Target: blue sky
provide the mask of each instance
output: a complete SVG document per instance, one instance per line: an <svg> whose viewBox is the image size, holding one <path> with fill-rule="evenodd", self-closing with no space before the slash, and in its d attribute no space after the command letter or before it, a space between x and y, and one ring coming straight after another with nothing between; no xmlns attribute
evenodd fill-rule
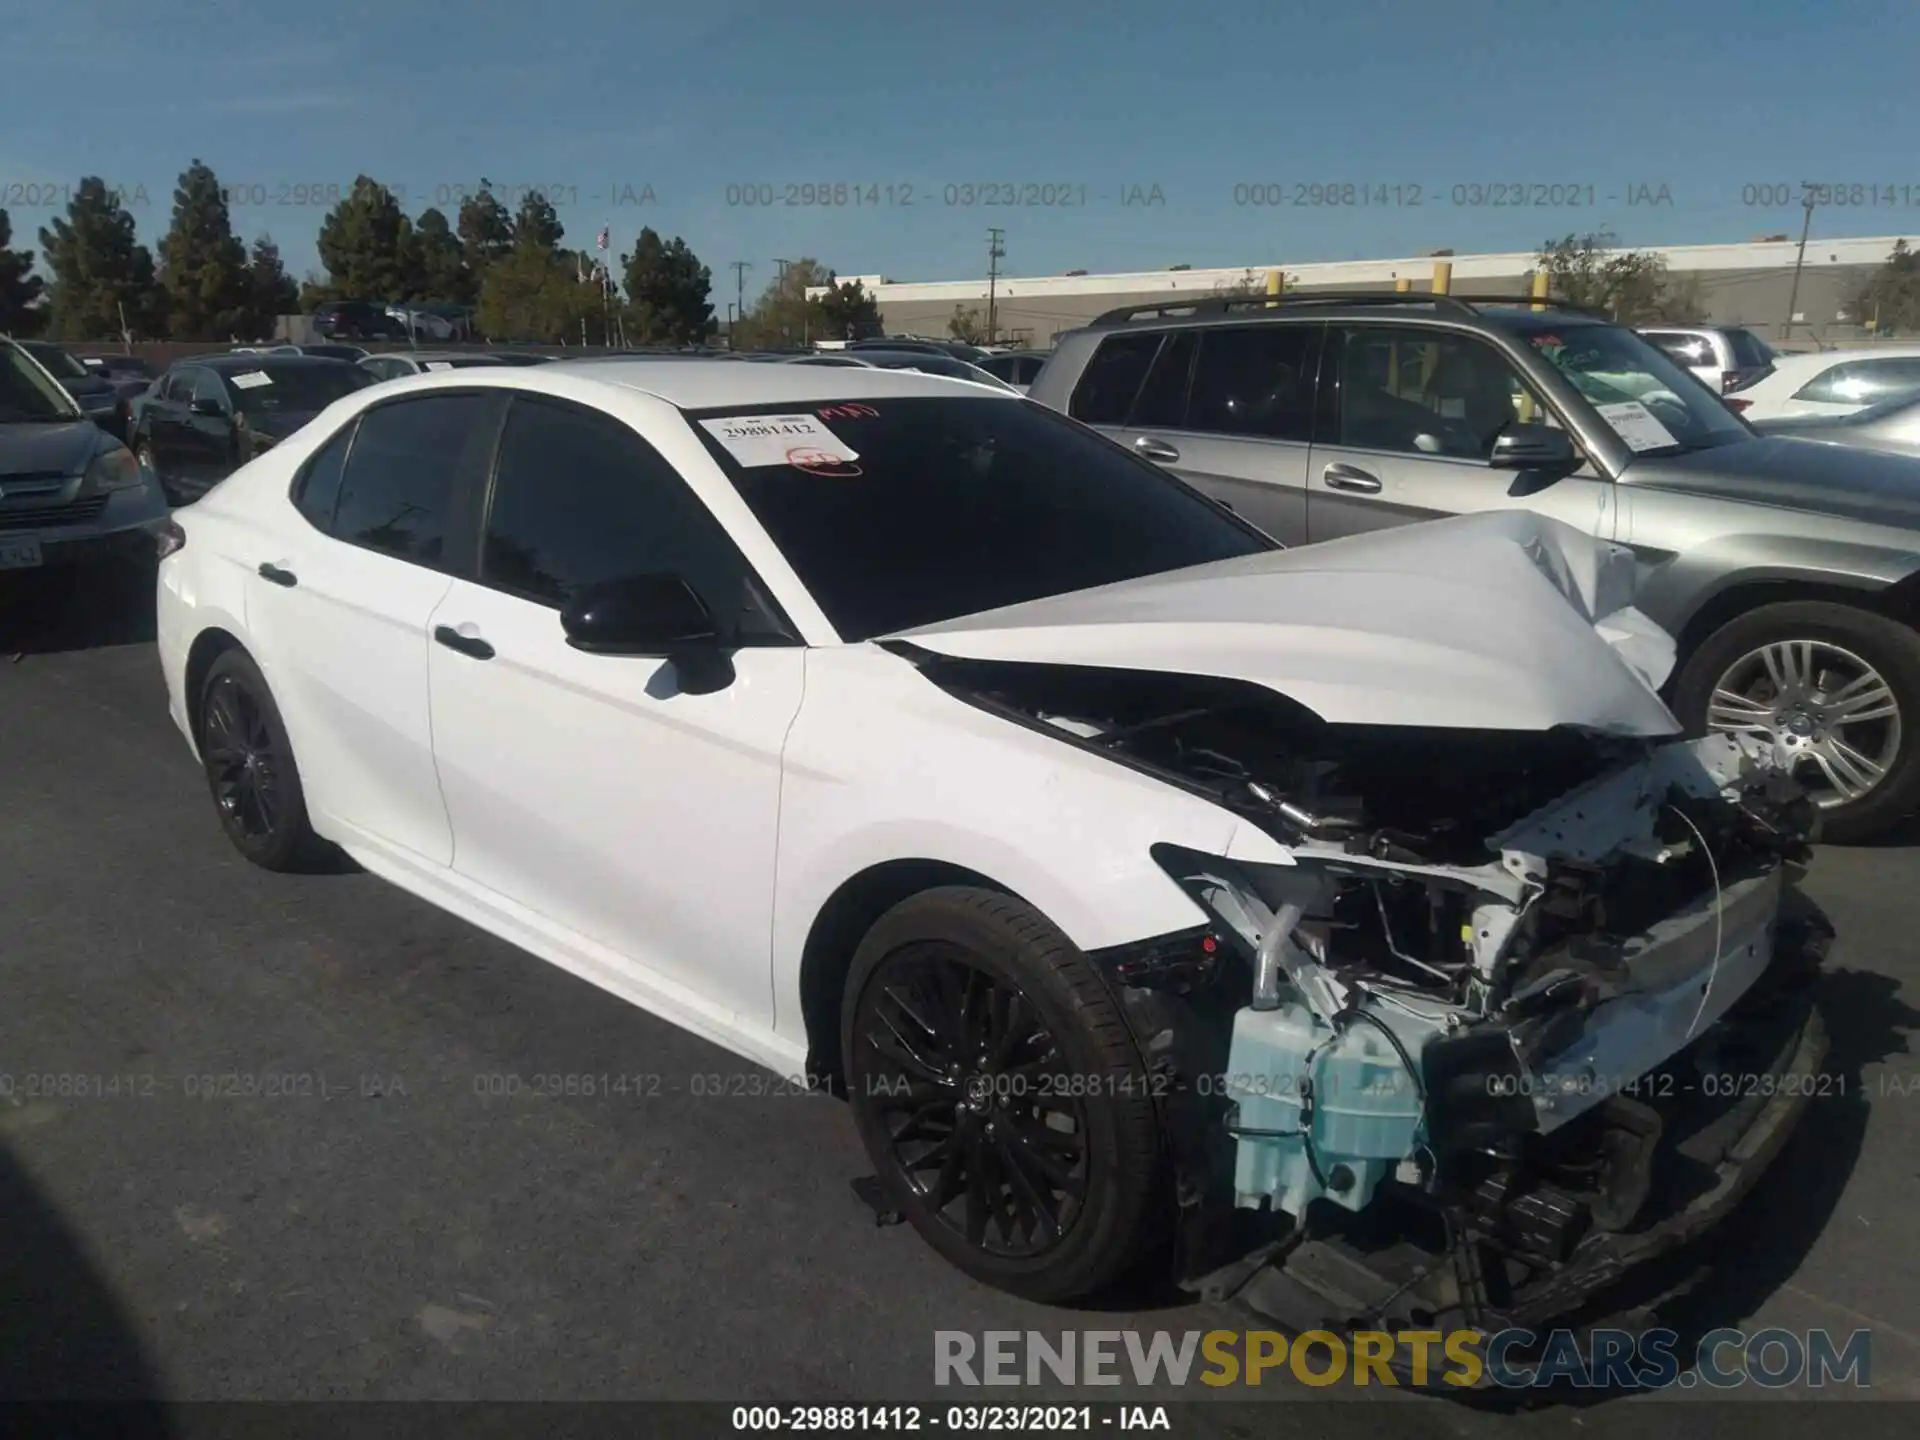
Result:
<svg viewBox="0 0 1920 1440"><path fill-rule="evenodd" d="M0 200L25 246L81 174L97 174L130 192L143 240L156 242L168 223L174 177L197 154L246 200L233 214L244 237L271 232L296 276L318 265L314 242L327 191L365 172L403 192L412 214L486 175L504 189L550 187L572 240L585 242L605 223L623 248L643 224L684 237L713 269L717 303L733 295L732 260L749 260L748 297L773 277L773 258L812 255L843 273L926 281L984 274L987 226L1005 229L1005 274L1263 264L1534 247L1550 235L1607 226L1629 245L1734 240L1799 227L1798 204L1750 204L1805 180L1882 186L1879 203L1819 213L1816 235L1920 232L1914 89L1920 10L1906 0L1618 0L1580 7L1472 0L1444 3L1110 3L702 0L688 5L507 0L339 0L316 5L61 0L13 16L0 104ZM1590 206L1489 206L1487 186L1558 185ZM1260 205L1305 184L1369 187L1372 205ZM848 186L843 203L787 205L806 187ZM996 185L1022 205L986 205Z"/></svg>

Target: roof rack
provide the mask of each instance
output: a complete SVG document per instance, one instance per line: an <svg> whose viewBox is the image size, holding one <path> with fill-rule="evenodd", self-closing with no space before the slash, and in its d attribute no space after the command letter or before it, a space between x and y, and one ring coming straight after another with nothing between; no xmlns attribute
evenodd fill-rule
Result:
<svg viewBox="0 0 1920 1440"><path fill-rule="evenodd" d="M1531 296L1499 296L1436 294L1430 292L1388 291L1384 292L1307 292L1195 297L1119 307L1103 313L1089 323L1093 326L1117 324L1144 318L1226 315L1234 311L1311 306L1428 306L1455 314L1475 314L1480 306L1518 304L1609 318L1597 309Z"/></svg>

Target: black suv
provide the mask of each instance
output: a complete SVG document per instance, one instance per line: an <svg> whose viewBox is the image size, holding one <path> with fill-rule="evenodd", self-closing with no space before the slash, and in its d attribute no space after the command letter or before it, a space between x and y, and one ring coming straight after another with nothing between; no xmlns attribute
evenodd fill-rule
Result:
<svg viewBox="0 0 1920 1440"><path fill-rule="evenodd" d="M405 324L388 314L384 305L361 301L337 301L323 305L313 313L312 322L315 331L325 340L405 340L409 338Z"/></svg>

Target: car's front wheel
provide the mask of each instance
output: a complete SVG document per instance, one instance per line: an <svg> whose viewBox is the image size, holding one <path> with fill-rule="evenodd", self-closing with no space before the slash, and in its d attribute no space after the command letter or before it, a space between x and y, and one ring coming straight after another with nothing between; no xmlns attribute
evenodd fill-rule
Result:
<svg viewBox="0 0 1920 1440"><path fill-rule="evenodd" d="M1083 954L1043 916L1017 899L979 888L945 887L918 894L889 910L865 937L853 959L844 1006L842 1042L848 1093L860 1136L891 1200L935 1249L972 1277L1029 1298L1057 1302L1098 1292L1120 1277L1143 1255L1162 1160L1157 1115L1139 1052L1114 1000Z"/></svg>
<svg viewBox="0 0 1920 1440"><path fill-rule="evenodd" d="M309 824L300 775L283 722L260 670L244 652L230 649L218 656L210 667L199 698L199 745L206 777L222 827L237 850L251 862L273 872L304 869L323 847Z"/></svg>
<svg viewBox="0 0 1920 1440"><path fill-rule="evenodd" d="M1823 837L1845 843L1871 839L1910 814L1920 801L1920 639L1911 628L1883 615L1841 604L1807 601L1766 605L1740 616L1710 636L1685 662L1675 686L1675 713L1692 732L1748 733L1776 742L1821 808Z"/></svg>

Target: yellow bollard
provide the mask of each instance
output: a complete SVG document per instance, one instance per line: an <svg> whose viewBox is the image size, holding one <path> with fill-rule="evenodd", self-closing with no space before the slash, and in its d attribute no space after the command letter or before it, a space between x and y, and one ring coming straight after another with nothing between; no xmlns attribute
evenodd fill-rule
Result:
<svg viewBox="0 0 1920 1440"><path fill-rule="evenodd" d="M1432 287L1432 293L1438 295L1450 294L1451 266L1450 261L1436 261L1434 268Z"/></svg>
<svg viewBox="0 0 1920 1440"><path fill-rule="evenodd" d="M1279 296L1283 294L1285 289L1285 278L1283 270L1275 268L1268 270L1266 278L1266 291L1269 296Z"/></svg>
<svg viewBox="0 0 1920 1440"><path fill-rule="evenodd" d="M1543 301L1548 298L1550 286L1550 277L1546 271L1537 271L1532 278L1531 293L1536 300ZM1530 308L1537 312L1547 308L1542 304L1536 303Z"/></svg>
<svg viewBox="0 0 1920 1440"><path fill-rule="evenodd" d="M1412 288L1410 278L1399 278L1395 283L1395 290L1399 293L1410 293Z"/></svg>

